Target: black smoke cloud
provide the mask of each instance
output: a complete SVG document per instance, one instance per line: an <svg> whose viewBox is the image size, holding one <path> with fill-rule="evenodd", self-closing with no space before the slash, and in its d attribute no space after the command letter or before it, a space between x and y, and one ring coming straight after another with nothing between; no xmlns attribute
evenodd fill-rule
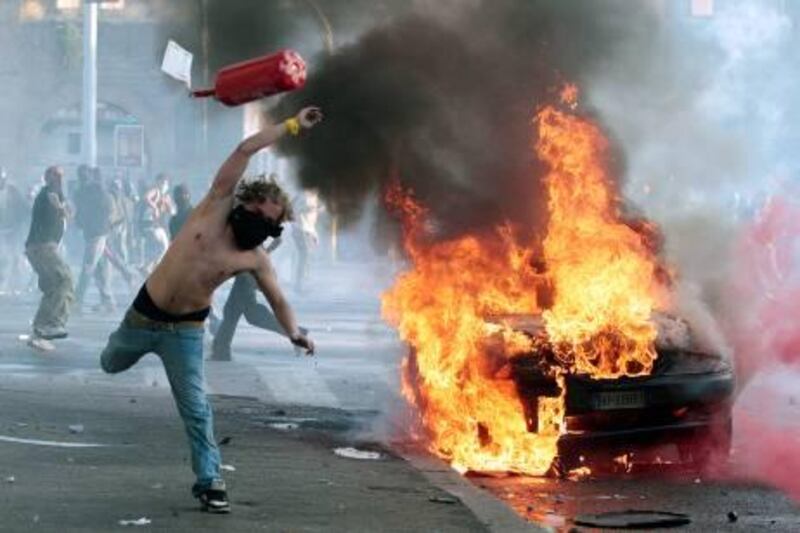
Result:
<svg viewBox="0 0 800 533"><path fill-rule="evenodd" d="M448 234L509 220L535 227L542 217L543 194L533 150L531 120L538 105L550 101L565 80L583 84L614 61L618 51L637 48L643 58L656 43L658 18L646 3L620 0L579 0L557 2L550 0L489 0L471 4L452 2L463 9L436 17L422 6L368 31L354 44L338 49L331 57L321 57L304 90L285 97L272 114L281 118L305 104L321 105L327 120L311 134L281 143L282 152L297 159L302 186L319 189L333 211L347 221L357 218L366 199L395 179L411 189L429 207ZM635 64L626 73L635 80Z"/></svg>

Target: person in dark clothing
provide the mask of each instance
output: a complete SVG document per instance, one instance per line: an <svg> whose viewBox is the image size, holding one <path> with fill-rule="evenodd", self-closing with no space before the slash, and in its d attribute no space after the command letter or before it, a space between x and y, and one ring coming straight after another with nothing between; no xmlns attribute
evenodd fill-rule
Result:
<svg viewBox="0 0 800 533"><path fill-rule="evenodd" d="M59 253L59 245L63 237L69 212L63 192L63 170L59 167L49 167L44 174L45 186L38 194L34 202L31 225L26 242L26 255L39 280L38 284L43 296L33 322L34 337L44 339L54 339L67 337L66 325L69 313L69 307L74 298L72 277L69 267Z"/></svg>
<svg viewBox="0 0 800 533"><path fill-rule="evenodd" d="M186 184L180 183L173 188L172 195L176 210L175 214L170 218L169 223L170 240L174 240L183 225L193 209L190 192Z"/></svg>
<svg viewBox="0 0 800 533"><path fill-rule="evenodd" d="M98 169L91 169L89 182L79 189L76 200L77 217L84 235L85 247L81 271L76 292L76 307L80 309L91 277L94 277L101 299L101 305L107 312L115 308L109 285L110 263L106 253L107 243L112 224L112 199L103 185L101 176Z"/></svg>

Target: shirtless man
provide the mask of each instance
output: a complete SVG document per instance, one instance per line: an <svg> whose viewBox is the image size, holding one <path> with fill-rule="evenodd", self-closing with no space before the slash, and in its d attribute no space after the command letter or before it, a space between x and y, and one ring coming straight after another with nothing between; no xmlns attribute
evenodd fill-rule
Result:
<svg viewBox="0 0 800 533"><path fill-rule="evenodd" d="M192 489L193 495L199 499L204 510L221 513L230 512L225 485L220 473L220 454L214 438L212 414L204 389L203 347L203 322L209 313L213 291L236 273L251 272L292 343L312 355L315 344L299 330L293 313L279 287L268 254L260 245L269 236L279 236L283 222L292 214L288 197L279 187L262 182L241 186L234 196L236 187L252 156L287 133L297 135L301 129L310 129L323 118L318 108L305 108L296 116L279 125L270 125L242 142L220 168L207 195L196 207L158 265L146 281L118 329L111 336L101 356L101 366L106 373L118 373L131 367L145 354L154 352L162 359L180 415L183 420L190 444L193 470L197 479Z"/></svg>

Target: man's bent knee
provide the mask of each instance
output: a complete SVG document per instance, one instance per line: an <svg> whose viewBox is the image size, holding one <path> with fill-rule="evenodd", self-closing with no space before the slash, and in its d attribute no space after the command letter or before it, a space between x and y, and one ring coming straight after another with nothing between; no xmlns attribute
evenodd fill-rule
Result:
<svg viewBox="0 0 800 533"><path fill-rule="evenodd" d="M103 351L100 357L100 366L105 373L112 374L119 373L131 367L139 359L134 357L127 357L119 353L108 345Z"/></svg>
<svg viewBox="0 0 800 533"><path fill-rule="evenodd" d="M100 365L102 369L105 373L111 374L120 373L123 369L113 363L113 358L107 349L102 352L100 359Z"/></svg>

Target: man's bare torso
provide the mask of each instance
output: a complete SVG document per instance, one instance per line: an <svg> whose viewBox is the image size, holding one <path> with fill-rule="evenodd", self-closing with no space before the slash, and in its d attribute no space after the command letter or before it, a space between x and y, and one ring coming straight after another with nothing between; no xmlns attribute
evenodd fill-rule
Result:
<svg viewBox="0 0 800 533"><path fill-rule="evenodd" d="M178 315L200 310L210 307L213 293L221 284L239 272L256 270L260 262L269 261L262 249L243 251L236 247L227 220L231 207L232 198L216 199L208 195L193 211L146 283L148 291L155 304L165 312Z"/></svg>

